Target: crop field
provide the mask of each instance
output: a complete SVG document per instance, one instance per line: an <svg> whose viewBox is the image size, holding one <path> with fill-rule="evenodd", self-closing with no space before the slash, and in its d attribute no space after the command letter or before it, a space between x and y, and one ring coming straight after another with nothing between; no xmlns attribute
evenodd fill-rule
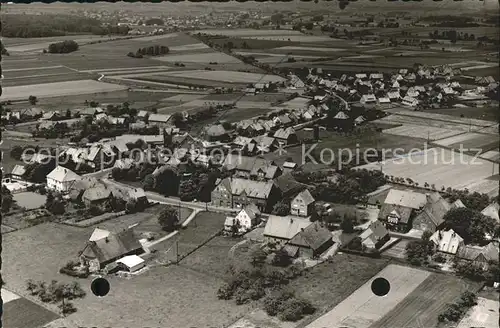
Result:
<svg viewBox="0 0 500 328"><path fill-rule="evenodd" d="M290 52L299 51L303 51L322 52L336 52L346 50L341 48L320 47L290 46L284 46L282 47L276 48L273 50L278 50Z"/></svg>
<svg viewBox="0 0 500 328"><path fill-rule="evenodd" d="M430 276L429 272L402 266L390 265L377 274L329 312L307 326L307 328L339 327L346 326L360 328L369 328L393 309L423 282ZM384 297L376 296L371 290L371 282L378 277L382 277L388 280L391 285L390 293ZM391 322L389 326L400 327L409 327L404 325L398 325ZM425 301L423 307L428 306Z"/></svg>
<svg viewBox="0 0 500 328"><path fill-rule="evenodd" d="M96 41L108 41L112 38L110 37L94 35L70 35L66 36L55 37L39 38L30 38L26 39L16 38L2 38L9 52L26 52L39 51L47 48L51 43L60 42L66 40L72 40L76 41L79 45L83 45L89 42ZM114 36L113 39L118 38L123 38L127 36Z"/></svg>
<svg viewBox="0 0 500 328"><path fill-rule="evenodd" d="M238 37L253 36L280 36L284 35L291 36L293 35L300 36L304 35L301 32L292 30L271 30L241 29L208 29L204 30L198 30L192 33L198 34L198 33L202 34L213 35L221 35Z"/></svg>
<svg viewBox="0 0 500 328"><path fill-rule="evenodd" d="M205 49L209 49L209 48L206 44L202 43L195 43L191 44L183 45L170 47L169 46L170 52L174 52L189 51Z"/></svg>
<svg viewBox="0 0 500 328"><path fill-rule="evenodd" d="M386 174L398 177L410 178L421 185L427 184L434 184L439 191L443 186L446 188L450 187L456 189L467 189L471 192L475 191L488 194L492 197L497 195L499 191L498 181L494 179L499 173L499 166L489 161L452 151L446 149L438 148L424 149L419 153L413 153L403 156L387 160L382 164L382 171ZM372 163L358 167L372 170L380 170L380 163Z"/></svg>
<svg viewBox="0 0 500 328"><path fill-rule="evenodd" d="M26 85L20 86L4 87L2 96L4 100L19 100L26 99L28 95L32 95L38 98L42 98L63 96L67 96L75 94L88 94L109 92L128 89L125 86L118 85L90 80L82 80L78 81L72 81L47 83L36 85Z"/></svg>
<svg viewBox="0 0 500 328"><path fill-rule="evenodd" d="M450 137L455 136L459 134L463 134L463 132L459 131L429 126L414 125L408 124L404 124L404 125L384 130L383 129L383 133L400 136L405 136L422 139L437 140Z"/></svg>
<svg viewBox="0 0 500 328"><path fill-rule="evenodd" d="M35 85L44 85L56 83L67 82L77 82L83 80L90 80L94 78L97 79L98 76L87 73L69 72L71 73L53 74L45 74L33 75L24 77L5 79L2 83L3 87L22 87L31 88ZM36 92L36 90L32 92L26 91L30 94Z"/></svg>
<svg viewBox="0 0 500 328"><path fill-rule="evenodd" d="M209 52L205 53L183 54L175 55L175 54L152 58L157 61L170 62L174 63L178 62L185 63L183 62L206 63L214 62L221 63L241 63L241 61L231 56L224 53L216 52Z"/></svg>
<svg viewBox="0 0 500 328"><path fill-rule="evenodd" d="M434 327L438 324L437 317L446 307L448 303L452 303L456 302L464 291L477 292L480 287L480 283L475 283L450 275L433 273L401 301L374 324L369 327L372 328L399 327ZM391 293L386 296L391 298ZM409 283L414 285L413 280ZM498 302L496 307L498 312ZM390 279L391 285L394 285Z"/></svg>
<svg viewBox="0 0 500 328"><path fill-rule="evenodd" d="M500 153L498 149L498 148L495 150L488 151L480 155L481 158L487 159L498 162L499 160L500 162Z"/></svg>
<svg viewBox="0 0 500 328"><path fill-rule="evenodd" d="M306 43L311 42L311 43L316 42L327 42L333 40L328 37L304 35L288 35L272 35L250 36L241 36L242 39L268 40L271 41L286 41Z"/></svg>
<svg viewBox="0 0 500 328"><path fill-rule="evenodd" d="M34 77L41 76L67 74L71 74L75 71L60 65L54 65L56 66L51 66L35 68L29 68L11 69L1 70L4 77L3 81L11 79L22 78Z"/></svg>
<svg viewBox="0 0 500 328"><path fill-rule="evenodd" d="M480 149L484 150L498 147L498 136L490 134L468 133L462 134L441 139L434 142L436 144L454 149L458 149L461 147L465 149L473 148Z"/></svg>
<svg viewBox="0 0 500 328"><path fill-rule="evenodd" d="M225 71L206 71L201 70L197 71L192 71L170 72L161 75L168 76L181 77L205 80L221 81L231 83L245 83L245 84L258 82L262 83L275 82L279 82L284 81L284 78L274 75L267 75L252 73L243 72Z"/></svg>

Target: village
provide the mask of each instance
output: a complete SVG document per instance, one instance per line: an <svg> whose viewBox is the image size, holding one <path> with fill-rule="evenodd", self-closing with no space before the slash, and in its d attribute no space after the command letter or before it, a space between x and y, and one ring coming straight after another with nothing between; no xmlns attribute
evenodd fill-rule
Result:
<svg viewBox="0 0 500 328"><path fill-rule="evenodd" d="M265 48L282 29L279 42L295 42L293 37L320 38L333 25L333 19L326 17L301 29L303 16L230 12L181 18L84 10L84 17L115 20L116 16L135 38L102 42L142 43L151 40L175 40L169 64L141 66L84 72L97 75L98 89L78 96L61 93L53 98L30 90L2 102L2 229L4 262L2 294L6 314L18 302L25 302L27 316L39 327L109 325L120 316L121 324L169 327L342 327L368 328L411 325L466 328L467 323L489 326L498 316L500 230L498 114L499 84L494 68L486 38L476 61L469 54L459 62L446 43L410 45L401 46L391 34L383 40L364 35L356 45L363 52L337 58L322 66L295 45L282 47L290 53L263 57L256 48L259 42ZM396 48L398 67L353 64L360 57L381 53ZM371 21L355 14L342 26L342 19L335 19L335 28L391 28L392 20ZM410 54L430 50L454 57L449 63ZM376 277L387 279L391 289L378 298L372 283ZM270 19L269 27L254 28L267 38L244 37L255 23ZM194 63L188 59L199 49L207 50L207 63ZM423 28L416 19L399 18L398 27ZM96 280L108 283L106 291L96 291ZM115 82L120 89L97 92ZM137 317L133 314L138 304L145 310ZM347 32L343 44L354 38ZM370 313L383 305L376 317ZM239 18L238 28L229 24ZM327 51L312 47L317 54Z"/></svg>

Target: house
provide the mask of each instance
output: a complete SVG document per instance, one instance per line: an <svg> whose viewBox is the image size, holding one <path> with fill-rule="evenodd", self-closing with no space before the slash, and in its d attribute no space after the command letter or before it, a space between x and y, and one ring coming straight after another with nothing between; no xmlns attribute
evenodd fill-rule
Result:
<svg viewBox="0 0 500 328"><path fill-rule="evenodd" d="M252 203L254 203L262 212L266 212L270 211L279 198L279 192L278 190L272 181L258 181L239 178L234 178L230 177L222 180L218 180L214 189L211 194L211 203L216 206L232 208L241 208Z"/></svg>
<svg viewBox="0 0 500 328"><path fill-rule="evenodd" d="M356 125L360 125L364 123L367 120L361 115L357 117L354 121L354 122Z"/></svg>
<svg viewBox="0 0 500 328"><path fill-rule="evenodd" d="M387 99L388 97L391 101L398 100L401 98L400 93L399 91L391 91L387 93Z"/></svg>
<svg viewBox="0 0 500 328"><path fill-rule="evenodd" d="M401 232L406 232L410 230L412 226L411 224L411 220L415 213L425 206L427 199L425 194L418 193L411 191L391 189L388 194L379 212L378 219L385 224L386 227L390 230Z"/></svg>
<svg viewBox="0 0 500 328"><path fill-rule="evenodd" d="M145 262L142 258L137 255L132 254L134 255L128 255L123 257L116 261L119 267L129 272L135 272L145 267Z"/></svg>
<svg viewBox="0 0 500 328"><path fill-rule="evenodd" d="M140 110L137 115L137 118L144 121L149 115L149 112L145 110Z"/></svg>
<svg viewBox="0 0 500 328"><path fill-rule="evenodd" d="M426 203L423 208L415 217L412 221L412 228L417 230L434 232L439 229L444 222L444 217L447 212L452 208L452 205L445 200L438 192L434 192L426 195Z"/></svg>
<svg viewBox="0 0 500 328"><path fill-rule="evenodd" d="M371 73L369 77L372 80L383 80L383 78L384 78L382 73Z"/></svg>
<svg viewBox="0 0 500 328"><path fill-rule="evenodd" d="M112 194L110 189L106 185L100 184L93 187L89 188L85 190L82 196L82 200L87 207L97 207L104 210L109 203L110 198Z"/></svg>
<svg viewBox="0 0 500 328"><path fill-rule="evenodd" d="M401 104L407 106L412 107L416 107L419 103L419 101L418 100L414 98L409 96L405 96L402 101Z"/></svg>
<svg viewBox="0 0 500 328"><path fill-rule="evenodd" d="M84 248L80 253L80 258L82 262L87 263L90 267L92 273L103 268L107 265L127 255L138 255L144 252L143 248L136 237L132 229L127 229L117 233L104 233L105 237L101 238L96 238L93 233L94 240L89 240Z"/></svg>
<svg viewBox="0 0 500 328"><path fill-rule="evenodd" d="M68 194L70 199L75 202L83 202L82 197L84 192L87 190L97 186L104 185L101 181L93 177L88 177L84 176L81 180L76 181L71 187Z"/></svg>
<svg viewBox="0 0 500 328"><path fill-rule="evenodd" d="M305 83L297 76L292 74L292 75L289 76L289 81L288 83L291 88L303 88L305 87Z"/></svg>
<svg viewBox="0 0 500 328"><path fill-rule="evenodd" d="M82 109L81 109L76 112L81 116L88 116L93 117L98 114L100 113L104 113L104 111L102 108L98 107L90 107Z"/></svg>
<svg viewBox="0 0 500 328"><path fill-rule="evenodd" d="M259 180L272 180L276 178L281 175L282 172L280 167L276 165L270 165L266 167L254 167L250 173L250 178L255 178Z"/></svg>
<svg viewBox="0 0 500 328"><path fill-rule="evenodd" d="M276 186L280 192L282 199L286 199L286 198L290 199L299 192L307 187L307 185L301 183L295 180L295 179L291 173L286 173L276 178L274 182Z"/></svg>
<svg viewBox="0 0 500 328"><path fill-rule="evenodd" d="M360 103L364 105L374 104L377 103L377 98L372 94L365 94L367 95L363 95L360 100Z"/></svg>
<svg viewBox="0 0 500 328"><path fill-rule="evenodd" d="M370 223L367 229L360 234L361 243L368 249L375 250L373 249L378 249L386 243L390 238L388 231L381 221L375 220Z"/></svg>
<svg viewBox="0 0 500 328"><path fill-rule="evenodd" d="M80 176L74 172L68 169L61 166L58 166L47 175L46 180L47 188L53 190L64 193L68 192L73 184L77 181L81 180Z"/></svg>
<svg viewBox="0 0 500 328"><path fill-rule="evenodd" d="M299 257L316 258L318 257L334 244L331 232L323 226L317 221L302 229L286 243L283 249L292 257Z"/></svg>
<svg viewBox="0 0 500 328"><path fill-rule="evenodd" d="M151 125L157 125L161 128L164 128L173 125L173 123L171 119L172 117L171 115L161 114L157 114L151 113L148 118L148 123Z"/></svg>
<svg viewBox="0 0 500 328"><path fill-rule="evenodd" d="M26 171L26 170L25 166L17 164L18 165L15 165L11 172L10 177L15 180L23 180L23 177Z"/></svg>
<svg viewBox="0 0 500 328"><path fill-rule="evenodd" d="M143 207L148 205L149 203L148 199L144 190L145 189L139 188L124 188L114 187L111 191L114 197L120 198L126 201L126 202L131 201L135 201L137 205Z"/></svg>
<svg viewBox="0 0 500 328"><path fill-rule="evenodd" d="M286 145L294 144L298 142L298 138L295 131L292 127L287 127L289 128L283 129L284 128L279 129L274 133L273 137L280 143Z"/></svg>
<svg viewBox="0 0 500 328"><path fill-rule="evenodd" d="M276 150L279 146L279 142L275 138L263 135L259 136L254 138L254 139L257 144L257 148L259 152L267 153Z"/></svg>
<svg viewBox="0 0 500 328"><path fill-rule="evenodd" d="M226 130L223 126L222 124L214 124L205 128L204 133L205 131L205 138L209 141L221 141L227 138L228 134Z"/></svg>
<svg viewBox="0 0 500 328"><path fill-rule="evenodd" d="M360 80L365 79L367 78L367 74L361 73L357 74L355 74L355 77L358 79L362 79Z"/></svg>
<svg viewBox="0 0 500 328"><path fill-rule="evenodd" d="M488 245L484 246L476 246L468 245L460 247L456 255L459 260L469 262L478 267L480 267L484 270L488 270L489 266L493 263L498 265L499 259L499 250L498 245L491 241Z"/></svg>
<svg viewBox="0 0 500 328"><path fill-rule="evenodd" d="M283 115L278 116L273 119L274 123L278 125L285 126L285 127L290 125L294 123L293 122L288 115L285 114Z"/></svg>
<svg viewBox="0 0 500 328"><path fill-rule="evenodd" d="M282 166L283 170L283 174L286 174L292 172L296 170L298 166L297 163L287 161L285 162L284 162Z"/></svg>
<svg viewBox="0 0 500 328"><path fill-rule="evenodd" d="M48 111L50 112L46 112L42 115L41 120L56 120L60 118L61 117L59 112L57 111Z"/></svg>
<svg viewBox="0 0 500 328"><path fill-rule="evenodd" d="M306 217L312 216L315 208L315 200L308 189L306 189L293 198L290 204L290 214L292 215Z"/></svg>
<svg viewBox="0 0 500 328"><path fill-rule="evenodd" d="M283 245L292 239L298 233L312 224L309 219L290 216L285 217L270 215L266 223L263 234L264 238L266 242L277 243Z"/></svg>
<svg viewBox="0 0 500 328"><path fill-rule="evenodd" d="M384 105L389 104L391 103L391 99L388 97L380 97L379 99L378 97L378 102L380 105Z"/></svg>
<svg viewBox="0 0 500 328"><path fill-rule="evenodd" d="M434 245L436 251L455 255L460 247L464 246L464 242L463 238L456 233L453 229L445 231L441 230L436 231L429 239Z"/></svg>
<svg viewBox="0 0 500 328"><path fill-rule="evenodd" d="M229 153L225 158L222 166L228 171L233 171L236 176L239 177L250 178L252 174L255 174L256 170L260 168L266 168L276 164L272 161L270 161L258 156L257 157L241 156L235 154Z"/></svg>
<svg viewBox="0 0 500 328"><path fill-rule="evenodd" d="M256 93L256 89L253 87L249 87L245 89L245 94L248 95L255 95Z"/></svg>
<svg viewBox="0 0 500 328"><path fill-rule="evenodd" d="M225 231L231 232L234 228L236 226L238 233L244 233L249 231L257 225L260 221L260 217L261 213L257 206L253 204L249 204L242 209L234 218L230 216L226 217L225 225L224 227Z"/></svg>

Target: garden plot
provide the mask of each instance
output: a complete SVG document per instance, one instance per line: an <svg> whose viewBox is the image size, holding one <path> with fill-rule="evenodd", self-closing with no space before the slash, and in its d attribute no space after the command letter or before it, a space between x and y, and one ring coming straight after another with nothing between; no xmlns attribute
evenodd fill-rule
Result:
<svg viewBox="0 0 500 328"><path fill-rule="evenodd" d="M459 149L461 148L466 149L470 149L474 148L479 149L491 148L492 145L498 145L498 137L490 134L466 133L462 134L445 138L435 141L436 144L454 149Z"/></svg>
<svg viewBox="0 0 500 328"><path fill-rule="evenodd" d="M121 90L127 90L126 86L119 85L91 80L81 80L79 81L72 81L37 84L19 86L5 87L3 89L2 98L5 100L20 100L27 99L27 95L31 95L40 98L63 96L98 93L111 92Z"/></svg>
<svg viewBox="0 0 500 328"><path fill-rule="evenodd" d="M154 60L166 62L179 62L183 63L187 62L198 63L205 63L216 62L220 64L235 63L241 63L241 61L231 56L224 53L216 52L210 53L186 54L173 55L175 54L170 55L160 56L152 58Z"/></svg>
<svg viewBox="0 0 500 328"><path fill-rule="evenodd" d="M183 71L169 72L161 75L165 76L180 77L196 79L207 80L211 80L232 83L256 83L281 82L286 80L280 76L272 75L268 75L253 73L230 71L213 71L195 70L190 71Z"/></svg>
<svg viewBox="0 0 500 328"><path fill-rule="evenodd" d="M382 163L382 170L384 174L405 178L410 178L421 185L427 183L431 185L434 184L439 191L443 186L446 188L450 187L456 189L467 189L471 192L475 191L488 194L492 197L498 195L499 188L498 181L495 181L495 176L498 177L499 171L498 164L482 159L441 148L435 148L427 149L425 146L420 153L408 153L408 155L395 157ZM372 170L380 170L380 163L372 163L357 167Z"/></svg>
<svg viewBox="0 0 500 328"><path fill-rule="evenodd" d="M449 137L464 133L461 131L459 131L442 128L430 126L413 125L405 124L401 126L383 130L383 133L394 135L402 136L406 136L423 139L433 140L437 140Z"/></svg>
<svg viewBox="0 0 500 328"><path fill-rule="evenodd" d="M332 310L307 326L308 328L340 327L344 326L360 328L367 328L382 318L394 308L424 281L429 277L430 273L425 271L396 265L389 265L343 301ZM371 290L371 283L377 277L382 277L390 281L391 287L389 294L384 297L376 296Z"/></svg>

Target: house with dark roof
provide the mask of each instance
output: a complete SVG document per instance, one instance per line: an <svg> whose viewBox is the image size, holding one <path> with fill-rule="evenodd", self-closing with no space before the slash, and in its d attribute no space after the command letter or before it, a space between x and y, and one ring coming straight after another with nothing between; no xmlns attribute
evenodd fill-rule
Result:
<svg viewBox="0 0 500 328"><path fill-rule="evenodd" d="M148 118L148 124L153 125L157 125L161 128L166 128L164 127L172 126L173 124L172 116L171 115L161 114L157 114L151 113Z"/></svg>
<svg viewBox="0 0 500 328"><path fill-rule="evenodd" d="M370 223L367 229L360 234L361 243L368 249L378 249L386 243L390 238L388 231L380 220L375 220Z"/></svg>
<svg viewBox="0 0 500 328"><path fill-rule="evenodd" d="M79 256L82 262L87 263L90 267L91 271L97 271L104 268L107 265L127 255L138 255L144 252L142 246L136 237L132 229L127 229L117 233L107 233L102 236L102 238L92 238L95 240L89 240L84 249L80 252Z"/></svg>
<svg viewBox="0 0 500 328"><path fill-rule="evenodd" d="M274 166L275 165L274 161L270 161L258 156L257 157L241 156L235 154L229 153L225 158L222 165L226 170L234 173L234 175L238 177L249 178L257 175L257 170L262 169L266 169L270 166Z"/></svg>
<svg viewBox="0 0 500 328"><path fill-rule="evenodd" d="M256 205L261 212L269 212L279 199L279 192L278 190L272 181L257 181L240 178L234 178L230 177L225 179L217 181L214 189L211 194L211 203L216 206L232 208L242 208L252 203Z"/></svg>
<svg viewBox="0 0 500 328"><path fill-rule="evenodd" d="M301 257L316 258L318 257L334 244L331 232L327 229L318 221L317 221L302 229L282 248L292 257Z"/></svg>
<svg viewBox="0 0 500 328"><path fill-rule="evenodd" d="M282 199L289 199L307 187L307 185L301 183L296 180L291 173L287 173L280 176L275 179L274 182L276 186L280 192Z"/></svg>
<svg viewBox="0 0 500 328"><path fill-rule="evenodd" d="M424 206L420 212L413 218L412 223L412 228L418 230L424 231L426 230L434 232L440 228L444 222L444 217L447 212L452 208L452 205L447 201L437 192L432 192L434 193L426 194L426 202Z"/></svg>
<svg viewBox="0 0 500 328"><path fill-rule="evenodd" d="M290 205L290 214L292 215L306 217L312 216L315 208L315 200L308 189L305 189L292 199Z"/></svg>
<svg viewBox="0 0 500 328"><path fill-rule="evenodd" d="M85 190L82 196L82 200L87 207L97 207L104 210L109 203L112 193L111 190L104 184L99 184Z"/></svg>
<svg viewBox="0 0 500 328"><path fill-rule="evenodd" d="M287 127L289 128L281 128L276 131L273 136L278 142L284 144L282 145L287 145L294 144L298 142L298 138L296 133L294 129L291 127Z"/></svg>
<svg viewBox="0 0 500 328"><path fill-rule="evenodd" d="M209 126L204 129L204 135L207 141L222 141L227 139L228 137L228 133L222 124L214 124Z"/></svg>
<svg viewBox="0 0 500 328"><path fill-rule="evenodd" d="M309 219L290 216L286 217L270 215L266 223L263 234L265 241L275 243L282 245L286 244L289 241L296 235L304 229L313 223Z"/></svg>
<svg viewBox="0 0 500 328"><path fill-rule="evenodd" d="M490 242L487 246L480 246L466 245L459 248L456 256L460 261L464 261L472 264L483 269L484 270L488 270L490 265L498 265L499 259L499 249L498 244L494 242Z"/></svg>

